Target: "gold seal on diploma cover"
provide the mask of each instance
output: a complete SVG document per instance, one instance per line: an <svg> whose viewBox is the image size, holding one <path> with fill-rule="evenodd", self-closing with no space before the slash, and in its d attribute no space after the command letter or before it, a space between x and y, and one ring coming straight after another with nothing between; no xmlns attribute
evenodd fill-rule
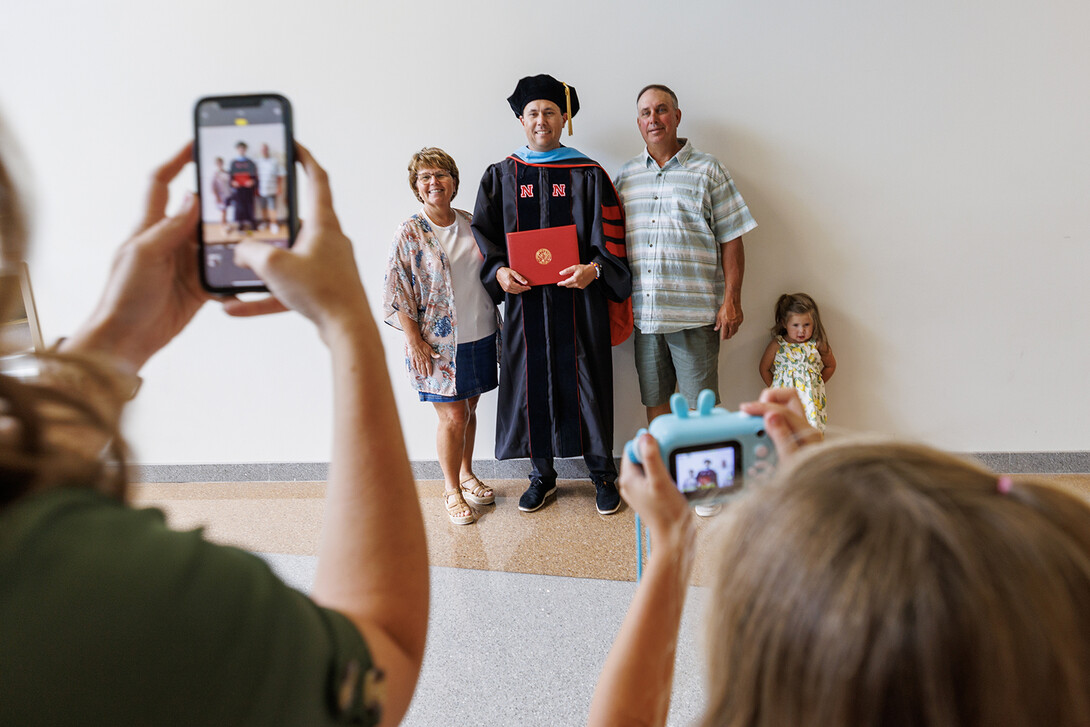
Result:
<svg viewBox="0 0 1090 727"><path fill-rule="evenodd" d="M548 265L552 260L552 254L550 250L546 248L541 248L536 252L535 257L537 262L542 265Z"/></svg>

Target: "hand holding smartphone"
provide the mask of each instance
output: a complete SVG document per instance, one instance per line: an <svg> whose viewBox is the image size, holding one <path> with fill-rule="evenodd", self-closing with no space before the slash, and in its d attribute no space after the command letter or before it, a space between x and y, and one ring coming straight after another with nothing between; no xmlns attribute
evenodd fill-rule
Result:
<svg viewBox="0 0 1090 727"><path fill-rule="evenodd" d="M199 231L199 267L203 287L210 292L224 294L268 290L251 270L234 264L234 247L243 240L250 239L285 248L293 246L298 229L295 158L290 101L278 94L253 94L249 95L204 97L194 107L195 140L194 151L201 208Z"/></svg>

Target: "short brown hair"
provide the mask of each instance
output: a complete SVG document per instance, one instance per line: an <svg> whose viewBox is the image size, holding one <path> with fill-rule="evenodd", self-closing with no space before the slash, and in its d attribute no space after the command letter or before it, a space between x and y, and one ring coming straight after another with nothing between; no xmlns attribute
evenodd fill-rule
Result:
<svg viewBox="0 0 1090 727"><path fill-rule="evenodd" d="M775 309L775 323L771 330L773 337L786 335L786 324L790 315L810 315L813 323L813 331L811 339L818 347L827 348L829 344L828 338L822 323L818 306L812 297L804 293L782 294L777 301Z"/></svg>
<svg viewBox="0 0 1090 727"><path fill-rule="evenodd" d="M426 147L413 154L408 165L409 179L409 185L418 200L423 202L416 188L418 170L425 168L432 168L444 170L450 173L455 185L452 197L457 195L459 184L459 175L457 166L453 158L439 147Z"/></svg>
<svg viewBox="0 0 1090 727"><path fill-rule="evenodd" d="M675 109L679 108L677 96L670 88L662 84L649 84L640 90L637 96L637 104L644 93L652 89L661 91L668 94L672 99Z"/></svg>
<svg viewBox="0 0 1090 727"><path fill-rule="evenodd" d="M920 445L847 442L817 447L781 471L779 483L756 491L740 504L727 525L709 607L709 700L703 725L758 727L798 723L816 727L891 726L1090 725L1090 507L1074 495L1022 478L1001 480L980 466Z"/></svg>

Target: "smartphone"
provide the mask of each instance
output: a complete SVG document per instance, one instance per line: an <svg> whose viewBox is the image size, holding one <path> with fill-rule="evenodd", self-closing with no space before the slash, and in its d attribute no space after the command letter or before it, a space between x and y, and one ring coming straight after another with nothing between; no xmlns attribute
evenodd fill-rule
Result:
<svg viewBox="0 0 1090 727"><path fill-rule="evenodd" d="M270 93L200 98L194 108L195 143L194 152L201 209L199 228L199 264L202 285L210 292L225 294L267 290L263 283L251 270L234 264L234 248L240 241L250 239L285 248L293 246L298 228L295 159L290 101L282 95Z"/></svg>

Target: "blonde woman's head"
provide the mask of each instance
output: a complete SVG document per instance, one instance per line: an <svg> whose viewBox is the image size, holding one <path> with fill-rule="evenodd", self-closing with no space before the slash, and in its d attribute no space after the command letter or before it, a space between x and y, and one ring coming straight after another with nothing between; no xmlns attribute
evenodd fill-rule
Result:
<svg viewBox="0 0 1090 727"><path fill-rule="evenodd" d="M798 725L849 727L860 725L1090 725L1090 508L1075 496L1018 478L1002 480L979 466L923 446L847 442L815 448L781 472L778 482L740 503L725 532L709 618L709 708L704 724L725 726Z"/></svg>

